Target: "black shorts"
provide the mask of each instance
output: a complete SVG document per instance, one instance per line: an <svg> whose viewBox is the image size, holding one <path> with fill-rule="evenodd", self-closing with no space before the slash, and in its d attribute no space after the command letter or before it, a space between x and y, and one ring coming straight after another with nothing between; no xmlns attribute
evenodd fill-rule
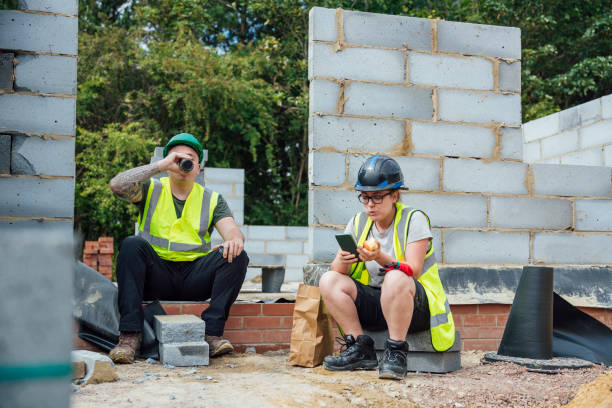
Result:
<svg viewBox="0 0 612 408"><path fill-rule="evenodd" d="M353 279L357 288L357 296L355 302L360 322L364 329L372 331L380 331L387 330L387 324L384 317L380 301L381 293L381 289L365 285ZM408 332L412 333L427 330L430 326L430 312L426 293L424 287L416 279L412 278L415 283L415 288L414 307L412 319Z"/></svg>

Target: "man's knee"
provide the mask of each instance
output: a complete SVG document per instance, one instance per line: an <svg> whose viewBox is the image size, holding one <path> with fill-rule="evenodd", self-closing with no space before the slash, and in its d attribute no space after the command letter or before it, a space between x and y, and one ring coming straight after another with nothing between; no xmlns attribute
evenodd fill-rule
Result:
<svg viewBox="0 0 612 408"><path fill-rule="evenodd" d="M396 296L409 296L414 298L416 290L415 281L413 278L408 276L401 271L393 270L386 273L384 280L381 290L382 290L381 295L384 296L388 295L393 297Z"/></svg>
<svg viewBox="0 0 612 408"><path fill-rule="evenodd" d="M129 236L124 239L121 243L119 247L119 251L129 252L134 251L149 245L149 243L143 238L139 236L133 236Z"/></svg>

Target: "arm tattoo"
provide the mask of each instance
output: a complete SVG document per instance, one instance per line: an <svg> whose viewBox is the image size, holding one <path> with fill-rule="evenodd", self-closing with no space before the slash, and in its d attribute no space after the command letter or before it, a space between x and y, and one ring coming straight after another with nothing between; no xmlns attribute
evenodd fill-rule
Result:
<svg viewBox="0 0 612 408"><path fill-rule="evenodd" d="M131 202L136 203L142 200L142 186L144 182L154 175L160 172L157 163L153 163L151 164L142 166L127 170L115 176L110 182L110 188L118 197Z"/></svg>

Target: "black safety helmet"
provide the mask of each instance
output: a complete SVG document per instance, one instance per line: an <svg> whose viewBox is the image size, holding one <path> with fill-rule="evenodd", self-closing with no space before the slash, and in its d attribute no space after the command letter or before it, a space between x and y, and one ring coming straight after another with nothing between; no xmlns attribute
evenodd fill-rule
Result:
<svg viewBox="0 0 612 408"><path fill-rule="evenodd" d="M393 158L383 155L375 155L366 160L359 169L357 181L355 189L359 191L377 191L395 189L400 188L404 183L403 175L399 165Z"/></svg>

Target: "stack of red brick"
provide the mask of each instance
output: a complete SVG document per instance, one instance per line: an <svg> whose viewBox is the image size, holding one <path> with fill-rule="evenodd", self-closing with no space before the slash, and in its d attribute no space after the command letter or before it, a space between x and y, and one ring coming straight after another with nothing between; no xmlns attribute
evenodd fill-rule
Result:
<svg viewBox="0 0 612 408"><path fill-rule="evenodd" d="M110 280L112 280L112 271L113 261L112 257L114 252L113 237L101 237L96 241L85 241L85 244L83 252L83 263L98 271Z"/></svg>

